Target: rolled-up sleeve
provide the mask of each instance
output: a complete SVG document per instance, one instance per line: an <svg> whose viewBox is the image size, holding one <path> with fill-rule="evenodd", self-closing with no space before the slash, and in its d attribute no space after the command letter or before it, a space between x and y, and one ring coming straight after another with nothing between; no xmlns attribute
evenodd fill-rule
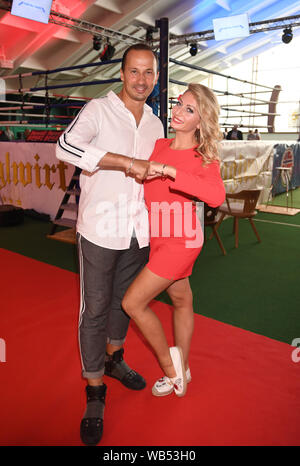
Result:
<svg viewBox="0 0 300 466"><path fill-rule="evenodd" d="M98 164L107 151L102 149L93 143L94 139L101 129L101 112L99 111L99 107L93 100L86 104L74 120L60 137L56 146L56 154L57 158L66 162L72 164L90 172L94 172L98 168Z"/></svg>
<svg viewBox="0 0 300 466"><path fill-rule="evenodd" d="M177 169L176 172L176 178L169 188L174 189L195 197L213 207L218 207L224 202L226 194L223 182L220 173L219 162L212 162L212 163L202 166L198 173L190 173Z"/></svg>

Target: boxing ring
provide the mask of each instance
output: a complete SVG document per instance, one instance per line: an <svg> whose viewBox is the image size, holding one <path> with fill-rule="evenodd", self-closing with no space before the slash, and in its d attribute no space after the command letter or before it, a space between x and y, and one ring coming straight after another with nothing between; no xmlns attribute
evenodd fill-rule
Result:
<svg viewBox="0 0 300 466"><path fill-rule="evenodd" d="M58 68L50 70L4 76L2 80L17 80L14 89L6 89L6 95L11 96L9 100L4 99L0 100L0 114L2 127L7 125L14 126L19 125L42 126L59 125L64 127L72 121L75 112L69 111L84 105L88 98L80 98L72 96L55 94L56 89L74 89L86 86L104 86L120 83L120 78L98 79L92 81L80 80L76 82L53 84L49 83L51 75L55 75L66 71L83 70L102 67L109 71L115 65L121 62L119 58L109 60ZM184 81L169 79L169 70L174 66L199 72L212 76L216 75L225 79L225 90L219 90L213 89L220 98L239 97L240 103L220 102L222 111L220 125L226 127L231 125L230 119L248 117L252 119L263 116L268 117L267 125L258 127L264 127L270 132L274 132L274 120L277 115L276 106L281 88L279 85L272 87L225 74L217 71L204 68L191 63L181 61L170 57L170 45L169 22L168 18L162 18L156 21L156 26L160 33L157 42L150 37L147 43L159 49L159 88L158 95L152 95L152 102L154 107L159 101L159 114L165 130L165 135L168 136L168 123L170 111L169 105L173 98L178 96L177 89L188 84ZM229 84L232 80L246 86L243 91L237 94L229 91ZM27 87L24 83L25 78L33 78L44 79L44 85ZM268 106L268 110L258 111L254 110L256 105ZM34 103L27 101L38 95L43 101ZM272 94L267 98L257 98L258 92ZM258 125L241 123L241 126L250 128ZM15 124L11 118L5 121L2 116L15 117ZM57 111L64 109L68 110L65 115ZM171 96L170 88L174 87L175 95ZM248 106L251 108L244 110L240 106ZM65 99L59 103L57 99ZM137 37L136 42L142 42Z"/></svg>
<svg viewBox="0 0 300 466"><path fill-rule="evenodd" d="M65 71L91 69L97 67L113 67L121 62L120 58L110 60L59 68L51 70L3 76L4 80L15 80L14 89L6 89L6 95L0 99L0 125L3 134L7 126L14 134L13 142L0 141L0 193L4 202L23 208L31 208L47 214L54 218L74 173L74 167L58 161L55 156L55 143L61 133L74 119L78 113L90 98L76 95L58 94L58 89L76 89L86 86L100 86L117 85L121 82L120 78L98 79L79 82L51 84L48 77ZM243 114L252 119L263 116L267 118L266 128L269 132L273 132L280 86L271 87L245 80L174 59L169 57L169 25L167 17L156 21L160 30L159 49L159 89L150 96L147 102L154 109L159 108L159 115L164 126L166 136L170 135L169 130L169 117L176 95L170 96L170 87L173 86L172 91L185 88L189 82L169 79L169 67L177 66L183 69L188 68L209 75L218 75L226 80L225 90L213 89L219 99L238 98L240 103L232 104L227 101L221 105L220 125L226 127L232 125L228 120L240 118ZM236 192L242 189L262 189L261 202L266 202L272 185L275 146L283 141L222 141L221 146L221 171L227 192ZM230 92L228 84L230 80L239 82L247 87L245 91L237 94ZM26 86L25 82L27 78L44 79L44 85ZM269 110L263 111L252 110L255 105L267 106ZM257 98L258 92L271 94L269 99ZM296 174L293 187L299 186L300 175ZM294 158L298 160L300 150L292 148L295 154ZM71 218L76 217L76 207L71 214ZM254 86L263 90L253 91ZM242 110L244 106L251 107L247 110ZM300 170L298 162L294 164ZM255 127L249 124L244 127Z"/></svg>

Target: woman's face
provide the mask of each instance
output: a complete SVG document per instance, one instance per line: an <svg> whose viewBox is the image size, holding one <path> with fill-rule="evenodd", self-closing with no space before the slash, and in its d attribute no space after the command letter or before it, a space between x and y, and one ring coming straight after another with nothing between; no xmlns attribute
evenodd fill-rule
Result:
<svg viewBox="0 0 300 466"><path fill-rule="evenodd" d="M172 111L171 127L177 131L181 131L194 134L195 130L200 128L200 117L199 112L197 108L197 103L193 95L190 91L186 91L183 95L179 96L178 101L173 108Z"/></svg>

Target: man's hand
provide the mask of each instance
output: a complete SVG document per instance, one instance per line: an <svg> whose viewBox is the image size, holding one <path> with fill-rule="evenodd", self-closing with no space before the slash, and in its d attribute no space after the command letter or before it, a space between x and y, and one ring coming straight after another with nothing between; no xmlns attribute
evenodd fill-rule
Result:
<svg viewBox="0 0 300 466"><path fill-rule="evenodd" d="M148 173L150 165L150 161L144 160L135 159L130 170L130 175L135 177L135 178L139 180L143 180L147 178Z"/></svg>
<svg viewBox="0 0 300 466"><path fill-rule="evenodd" d="M163 164L153 161L151 161L149 167L147 179L151 179L162 176Z"/></svg>

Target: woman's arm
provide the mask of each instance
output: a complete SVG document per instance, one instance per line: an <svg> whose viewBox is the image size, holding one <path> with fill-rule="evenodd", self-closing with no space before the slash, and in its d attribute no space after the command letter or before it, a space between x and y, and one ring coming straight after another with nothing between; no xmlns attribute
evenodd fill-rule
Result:
<svg viewBox="0 0 300 466"><path fill-rule="evenodd" d="M148 177L146 178L150 179L158 177L165 177L176 178L176 168L172 166L153 161L151 161L148 173Z"/></svg>
<svg viewBox="0 0 300 466"><path fill-rule="evenodd" d="M150 161L149 178L160 176L169 176L173 182L170 187L175 190L177 190L195 197L213 207L217 207L223 203L226 195L224 185L220 173L219 162L213 162L203 166L199 160L199 169L196 173L192 173L178 169L172 166Z"/></svg>

